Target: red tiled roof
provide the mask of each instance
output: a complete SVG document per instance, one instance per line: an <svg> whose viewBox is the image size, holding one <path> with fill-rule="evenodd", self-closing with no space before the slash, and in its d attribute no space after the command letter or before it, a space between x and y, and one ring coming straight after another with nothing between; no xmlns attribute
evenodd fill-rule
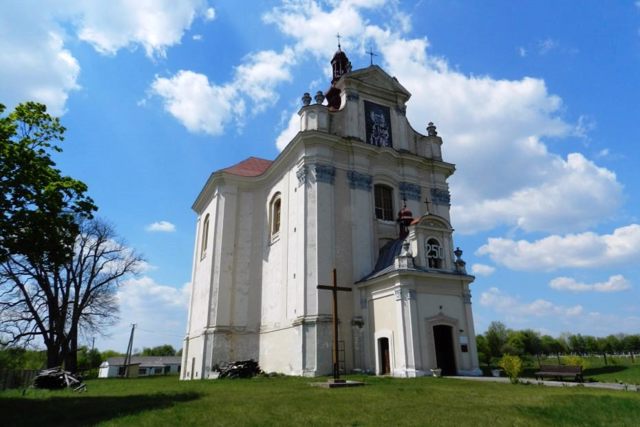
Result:
<svg viewBox="0 0 640 427"><path fill-rule="evenodd" d="M239 176L248 177L253 177L258 176L262 174L269 168L273 161L268 160L255 157L250 157L234 165L227 168L222 169L222 171L231 174Z"/></svg>

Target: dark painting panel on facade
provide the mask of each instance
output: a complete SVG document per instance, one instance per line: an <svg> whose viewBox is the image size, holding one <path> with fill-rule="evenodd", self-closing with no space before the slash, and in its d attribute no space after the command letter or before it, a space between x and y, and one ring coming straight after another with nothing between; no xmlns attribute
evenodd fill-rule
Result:
<svg viewBox="0 0 640 427"><path fill-rule="evenodd" d="M365 111L366 135L366 143L378 146L392 147L392 137L391 130L390 111L389 107L382 106L371 102L364 101Z"/></svg>

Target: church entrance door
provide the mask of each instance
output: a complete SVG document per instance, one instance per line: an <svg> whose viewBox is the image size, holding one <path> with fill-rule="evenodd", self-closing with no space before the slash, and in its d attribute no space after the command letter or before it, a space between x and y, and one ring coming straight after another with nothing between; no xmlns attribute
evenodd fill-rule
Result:
<svg viewBox="0 0 640 427"><path fill-rule="evenodd" d="M389 338L378 338L379 355L379 359L380 363L379 371L381 375L386 375L390 373L390 366L389 343Z"/></svg>
<svg viewBox="0 0 640 427"><path fill-rule="evenodd" d="M435 325L433 328L434 337L436 352L436 357L437 365L442 371L442 375L457 375L454 351L453 334L453 327L446 325Z"/></svg>

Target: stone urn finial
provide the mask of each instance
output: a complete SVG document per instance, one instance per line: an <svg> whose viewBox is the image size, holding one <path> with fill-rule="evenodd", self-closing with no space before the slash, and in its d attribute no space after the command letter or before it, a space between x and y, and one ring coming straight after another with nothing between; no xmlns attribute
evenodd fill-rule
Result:
<svg viewBox="0 0 640 427"><path fill-rule="evenodd" d="M458 246L454 252L455 257L456 255L456 259L454 263L455 265L456 271L460 274L467 274L466 269L466 262L461 258L463 253L463 252Z"/></svg>
<svg viewBox="0 0 640 427"><path fill-rule="evenodd" d="M317 104L322 104L324 101L325 97L322 91L317 91L317 92L314 98Z"/></svg>
<svg viewBox="0 0 640 427"><path fill-rule="evenodd" d="M309 93L307 92L305 92L302 97L301 99L304 107L310 105L312 99Z"/></svg>
<svg viewBox="0 0 640 427"><path fill-rule="evenodd" d="M436 126L435 126L433 122L429 122L427 128L426 127L428 135L429 136L437 136Z"/></svg>

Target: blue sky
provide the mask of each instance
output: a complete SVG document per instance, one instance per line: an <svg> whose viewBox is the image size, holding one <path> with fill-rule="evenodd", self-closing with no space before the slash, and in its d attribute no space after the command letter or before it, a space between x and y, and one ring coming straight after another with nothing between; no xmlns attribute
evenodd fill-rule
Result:
<svg viewBox="0 0 640 427"><path fill-rule="evenodd" d="M477 281L472 286L476 332L483 332L491 321L499 320L514 328L532 328L555 336L566 331L597 335L640 331L640 167L640 101L640 1L609 2L389 0L313 1L63 1L7 0L0 16L0 101L12 109L19 101L34 100L46 103L68 129L63 153L55 157L63 172L86 182L103 218L111 222L128 244L146 255L148 266L141 276L121 286L121 323L95 342L98 347L125 351L131 322L138 323L135 348L170 343L179 348L185 330L196 217L189 208L210 173L251 156L274 159L293 134L302 93L328 89L331 56L336 49L337 32L355 69L369 66L368 48L377 53L374 62L396 77L413 94L406 113L414 128L422 132L431 120L444 140L444 158L458 166L450 181L455 239Z"/></svg>

